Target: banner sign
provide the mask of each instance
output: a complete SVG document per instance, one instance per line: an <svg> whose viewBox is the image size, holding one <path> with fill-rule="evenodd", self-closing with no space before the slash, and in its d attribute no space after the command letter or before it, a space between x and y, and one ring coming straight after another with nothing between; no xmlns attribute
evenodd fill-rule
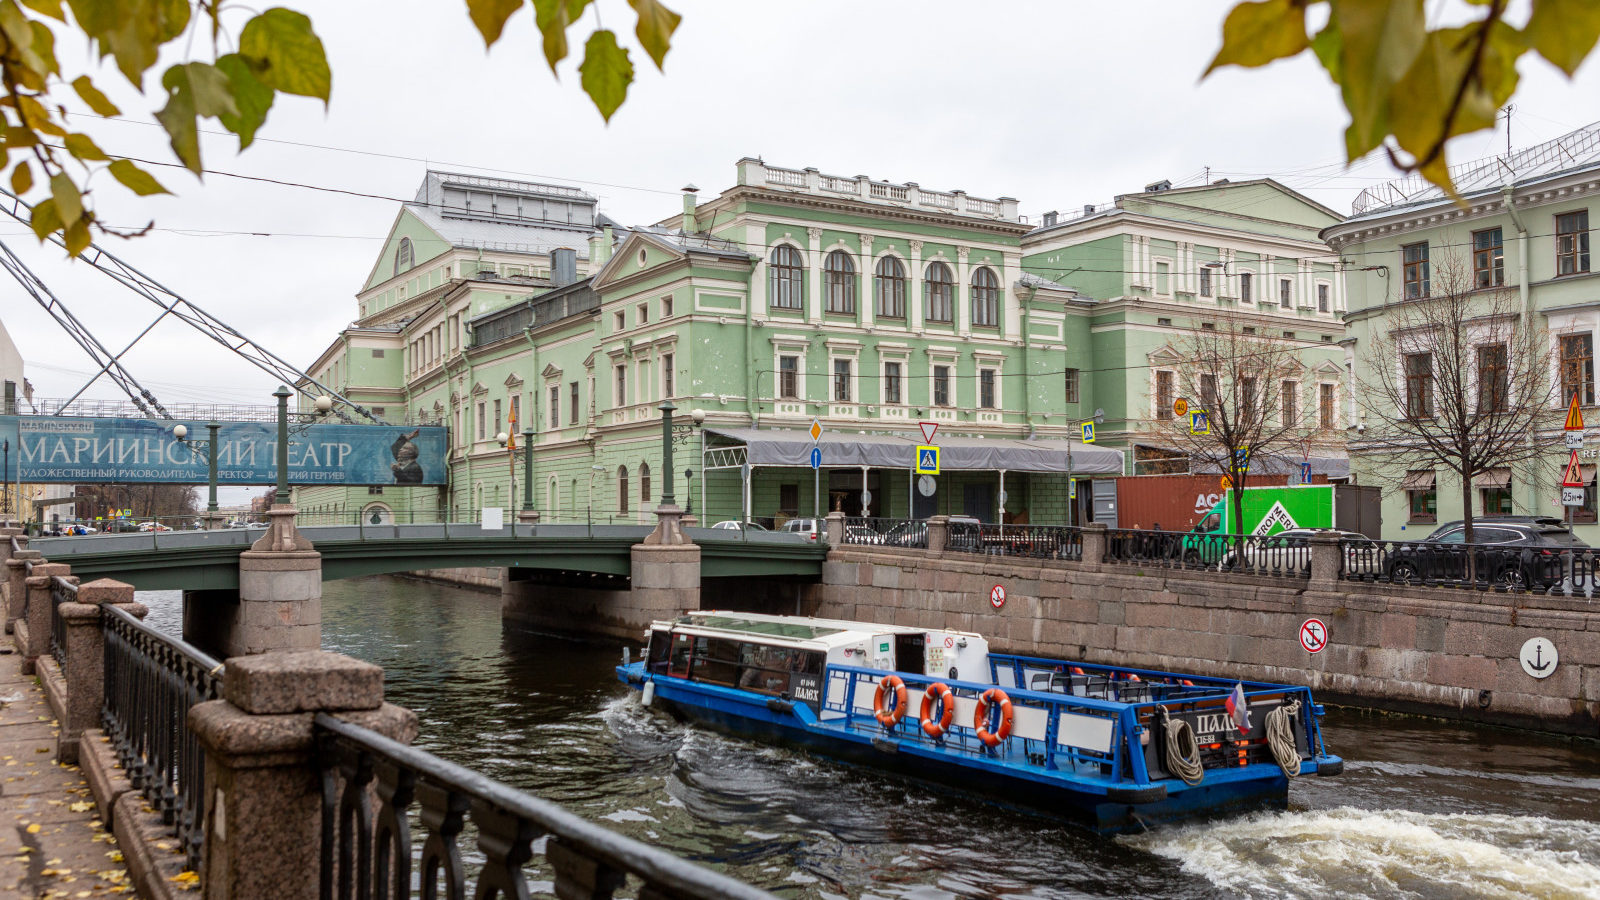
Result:
<svg viewBox="0 0 1600 900"><path fill-rule="evenodd" d="M0 416L0 438L10 441L11 478L26 483L205 483L208 478L207 430L203 421L186 421L189 441L179 442L170 431L175 421L149 419ZM317 424L291 430L288 451L288 483L298 485L327 484L372 485L442 485L447 483L448 430L442 426L396 426ZM264 485L276 482L277 427L275 423L223 422L218 431L218 484Z"/></svg>

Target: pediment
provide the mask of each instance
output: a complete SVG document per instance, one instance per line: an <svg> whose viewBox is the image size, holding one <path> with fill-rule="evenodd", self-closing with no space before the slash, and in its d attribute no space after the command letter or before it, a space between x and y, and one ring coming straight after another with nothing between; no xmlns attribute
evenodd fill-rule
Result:
<svg viewBox="0 0 1600 900"><path fill-rule="evenodd" d="M541 373L542 377L546 379L560 379L564 371L553 364L548 364Z"/></svg>
<svg viewBox="0 0 1600 900"><path fill-rule="evenodd" d="M508 387L520 387L523 383L523 379L514 371L509 374L504 383Z"/></svg>
<svg viewBox="0 0 1600 900"><path fill-rule="evenodd" d="M475 382L470 392L474 396L476 396L488 393L488 388L480 382Z"/></svg>
<svg viewBox="0 0 1600 900"><path fill-rule="evenodd" d="M1172 364L1180 361L1184 358L1172 347L1165 344L1146 355L1151 364Z"/></svg>
<svg viewBox="0 0 1600 900"><path fill-rule="evenodd" d="M597 291L607 285L623 278L652 268L665 262L686 259L687 255L682 249L647 232L634 231L630 233L596 274L593 283ZM639 257L642 250L645 257L644 265L640 265Z"/></svg>

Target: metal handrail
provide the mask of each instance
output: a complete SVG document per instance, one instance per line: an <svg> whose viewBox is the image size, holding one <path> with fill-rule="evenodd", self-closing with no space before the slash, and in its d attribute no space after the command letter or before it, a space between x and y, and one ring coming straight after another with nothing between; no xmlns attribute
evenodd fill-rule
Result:
<svg viewBox="0 0 1600 900"><path fill-rule="evenodd" d="M928 524L926 519L898 519L871 517L845 517L844 522L844 544L871 545L926 549L928 545Z"/></svg>
<svg viewBox="0 0 1600 900"><path fill-rule="evenodd" d="M988 523L950 522L946 547L947 551L992 555L1017 556L1032 558L1074 560L1082 560L1082 528L1078 526L1026 525Z"/></svg>
<svg viewBox="0 0 1600 900"><path fill-rule="evenodd" d="M325 713L316 714L314 724L322 789L321 900L376 896L408 897L413 889L411 821L407 810L420 803L422 823L428 833L420 854L420 883L435 886L441 874L448 880L444 896L467 897L467 873L461 863L458 843L468 813L480 835L478 846L486 855L476 896L527 896L528 886L523 864L533 856L532 841L546 834L545 856L555 871L555 896L611 897L629 875L643 880L639 895L691 898L773 898L769 893L583 819L551 802L511 788L476 772ZM371 807L374 792L381 803L375 814Z"/></svg>
<svg viewBox="0 0 1600 900"><path fill-rule="evenodd" d="M103 725L131 783L168 826L173 826L190 870L198 870L202 852L206 804L204 754L194 733L187 726L188 710L195 704L221 697L224 679L224 664L195 647L152 628L120 608L102 605L102 628L105 649Z"/></svg>
<svg viewBox="0 0 1600 900"><path fill-rule="evenodd" d="M63 668L66 664L66 631L65 622L60 613L60 605L67 602L77 602L78 585L70 579L62 576L53 576L51 587L52 596L51 611L51 629L50 652Z"/></svg>

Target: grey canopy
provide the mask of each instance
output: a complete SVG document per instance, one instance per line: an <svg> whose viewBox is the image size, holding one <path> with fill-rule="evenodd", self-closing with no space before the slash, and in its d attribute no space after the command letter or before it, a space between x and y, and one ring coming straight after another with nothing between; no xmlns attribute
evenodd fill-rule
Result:
<svg viewBox="0 0 1600 900"><path fill-rule="evenodd" d="M983 438L936 435L933 443L941 448L941 470L1006 471L1095 475L1120 475L1124 471L1122 451L1062 440ZM822 467L911 468L916 446L923 443L920 435L863 434L828 430L815 445L822 449ZM705 435L724 444L742 444L746 449L746 462L752 466L809 467L813 442L808 432L790 429L707 429Z"/></svg>

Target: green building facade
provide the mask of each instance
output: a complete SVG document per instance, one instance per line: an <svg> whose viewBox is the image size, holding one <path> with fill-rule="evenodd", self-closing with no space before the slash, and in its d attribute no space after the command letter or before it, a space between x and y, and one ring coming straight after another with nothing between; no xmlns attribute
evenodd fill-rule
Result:
<svg viewBox="0 0 1600 900"><path fill-rule="evenodd" d="M1550 388L1542 424L1526 437L1536 449L1533 462L1487 471L1470 487L1476 514L1550 515L1569 521L1578 537L1590 544L1600 543L1595 482L1596 448L1591 440L1578 452L1585 504L1570 508L1561 503L1561 480L1570 456L1562 430L1570 398L1576 393L1586 424L1600 419L1594 388L1594 348L1600 326L1600 285L1589 257L1590 224L1600 210L1600 124L1505 156L1463 164L1451 170L1463 202L1458 204L1420 180L1409 179L1370 188L1357 198L1354 215L1322 233L1349 269L1349 345L1360 384L1402 374L1374 371L1386 363L1369 351L1404 319L1407 304L1441 291L1450 279L1465 280L1478 310L1511 315L1517 329L1533 328L1542 345L1531 361L1512 360L1510 378L1522 377L1514 370L1525 364L1542 367ZM1378 448L1363 436L1379 424L1368 416L1406 414L1399 410L1360 411L1350 442L1351 465L1360 481L1384 485L1384 537L1419 539L1462 514L1461 483L1449 469L1419 465Z"/></svg>
<svg viewBox="0 0 1600 900"><path fill-rule="evenodd" d="M1272 303L1244 304L1265 326L1297 335L1308 399L1326 382L1343 392L1343 278L1316 234L1339 217L1269 181L1127 194L1106 210L1035 226L1019 216L1016 202L742 160L733 186L708 201L686 188L682 211L647 227L625 228L595 211L593 198L568 188L429 173L416 201L403 206L358 301L361 317L318 358L311 375L395 422L444 424L452 431L449 488L299 488L296 503L314 519L475 518L482 507L523 507L525 431L532 431L532 505L545 520L647 522L662 493L662 401L677 406L673 493L705 523L748 518L770 526L831 511L895 518L943 513L1017 522L1116 521L1113 478L1129 473L1160 420L1155 374L1175 333L1237 299L1228 285L1246 270L1272 280ZM910 471L921 422L937 426L936 444L1009 450L923 480ZM903 443L904 464L845 465L850 443ZM755 432L795 449L777 462L742 455ZM1106 416L1097 448L1081 444L1078 427L1099 408ZM822 469L807 464L812 422L824 429ZM1345 415L1339 401L1325 433L1335 456ZM1278 279L1289 282L1289 306L1278 306ZM1037 447L1051 462L1014 462ZM496 438L516 432L514 451Z"/></svg>

